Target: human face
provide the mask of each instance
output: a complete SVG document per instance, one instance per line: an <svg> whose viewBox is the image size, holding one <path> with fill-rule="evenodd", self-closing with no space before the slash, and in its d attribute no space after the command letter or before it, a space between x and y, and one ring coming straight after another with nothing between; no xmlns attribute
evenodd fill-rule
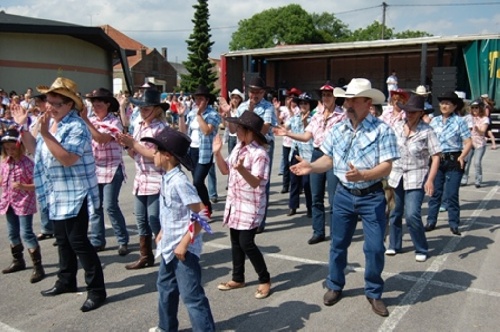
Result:
<svg viewBox="0 0 500 332"><path fill-rule="evenodd" d="M250 131L243 127L244 126L237 125L236 130L237 137L238 139L246 144L248 144L252 141L249 138L250 135L249 134Z"/></svg>
<svg viewBox="0 0 500 332"><path fill-rule="evenodd" d="M456 107L457 106L450 101L448 100L443 100L439 102L440 110L442 114L444 117L448 117L455 111Z"/></svg>
<svg viewBox="0 0 500 332"><path fill-rule="evenodd" d="M46 103L47 111L50 112L51 117L57 122L61 121L71 110L72 106L72 102L65 103L62 99L62 98L56 95L47 95L47 99Z"/></svg>
<svg viewBox="0 0 500 332"><path fill-rule="evenodd" d="M140 114L142 119L145 120L149 120L151 119L154 112L154 106L142 106L144 107L140 107Z"/></svg>
<svg viewBox="0 0 500 332"><path fill-rule="evenodd" d="M406 113L406 117L410 126L412 126L418 122L419 122L422 117L424 113L423 111L418 111L416 112L404 112Z"/></svg>
<svg viewBox="0 0 500 332"><path fill-rule="evenodd" d="M240 105L242 101L240 96L238 95L232 95L230 101L231 106L234 108L238 107Z"/></svg>
<svg viewBox="0 0 500 332"><path fill-rule="evenodd" d="M302 114L308 114L306 113L310 112L310 106L309 102L305 101L299 101L299 106Z"/></svg>
<svg viewBox="0 0 500 332"><path fill-rule="evenodd" d="M474 116L479 116L480 114L480 110L479 106L472 106L470 107L471 111L471 114Z"/></svg>
<svg viewBox="0 0 500 332"><path fill-rule="evenodd" d="M322 101L325 107L325 108L332 109L335 102L335 98L333 95L333 91L327 90L323 90L321 93Z"/></svg>
<svg viewBox="0 0 500 332"><path fill-rule="evenodd" d="M358 123L364 119L368 115L370 111L370 107L372 104L371 99L363 97L357 97L353 98L346 98L344 104L346 108L346 114L349 119Z"/></svg>
<svg viewBox="0 0 500 332"><path fill-rule="evenodd" d="M251 103L256 104L261 101L264 97L265 91L264 89L252 88L250 88L249 91L249 99Z"/></svg>
<svg viewBox="0 0 500 332"><path fill-rule="evenodd" d="M156 148L154 152L154 159L153 157L154 165L158 168L164 168L164 158L165 160L163 153Z"/></svg>
<svg viewBox="0 0 500 332"><path fill-rule="evenodd" d="M16 160L17 160L20 158L21 154L21 150L19 146L18 147L16 142L4 142L3 144L2 142L2 147L5 151L6 155Z"/></svg>
<svg viewBox="0 0 500 332"><path fill-rule="evenodd" d="M107 115L110 104L101 100L93 100L92 102L92 106L94 110L94 113L101 119Z"/></svg>
<svg viewBox="0 0 500 332"><path fill-rule="evenodd" d="M200 95L196 95L194 98L195 104L196 104L198 108L203 109L207 107L209 100L206 96Z"/></svg>

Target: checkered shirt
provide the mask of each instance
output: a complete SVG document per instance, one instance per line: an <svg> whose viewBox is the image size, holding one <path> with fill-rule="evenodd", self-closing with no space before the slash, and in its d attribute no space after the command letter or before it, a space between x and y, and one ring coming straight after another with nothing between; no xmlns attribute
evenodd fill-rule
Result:
<svg viewBox="0 0 500 332"><path fill-rule="evenodd" d="M0 214L6 214L9 207L12 207L14 213L19 216L31 215L37 212L36 203L36 196L34 191L15 189L11 187L14 182L25 184L33 184L34 161L24 155L17 161L10 157L5 158L0 165L0 173L2 193L0 200Z"/></svg>
<svg viewBox="0 0 500 332"><path fill-rule="evenodd" d="M395 134L393 130L383 121L369 114L358 126L355 131L349 119L344 120L333 127L326 136L321 149L324 153L333 159L333 172L338 177L342 184L350 189L366 189L382 179L376 179L368 181L350 182L346 179L345 175L349 169L348 162L352 163L358 170L368 170L373 168L383 162L388 161L392 161L400 158L400 154Z"/></svg>
<svg viewBox="0 0 500 332"><path fill-rule="evenodd" d="M229 228L240 230L248 230L258 227L263 219L265 213L266 203L266 196L265 192L266 185L269 179L269 168L270 160L267 151L261 146L253 142L248 145L243 146L239 141L233 150L226 160L229 171L228 189L223 223L228 225ZM259 186L252 188L238 171L232 168L240 158L244 158L243 166L253 175L261 179Z"/></svg>
<svg viewBox="0 0 500 332"><path fill-rule="evenodd" d="M463 141L468 138L471 138L471 134L466 122L463 118L453 113L447 120L446 122L443 122L443 118L442 115L432 118L430 125L434 130L437 136L441 146L443 153L456 152L461 152L463 148Z"/></svg>
<svg viewBox="0 0 500 332"><path fill-rule="evenodd" d="M161 168L157 168L154 164L154 161L144 157L138 153L134 154L136 173L134 180L133 194L139 196L159 194L160 190L161 178L164 172ZM136 142L150 149L155 149L157 145L147 142L141 142L140 139L144 137L156 137L164 128L168 126L166 123L155 118L148 127L143 121L134 127L134 132L133 136Z"/></svg>
<svg viewBox="0 0 500 332"><path fill-rule="evenodd" d="M441 148L436 135L431 127L421 120L416 128L416 133L407 138L404 132L404 123L399 123L393 128L395 132L401 155L400 159L394 161L388 181L389 186L396 188L403 177L403 186L404 190L422 189L424 181L429 169L429 158L434 155L441 152Z"/></svg>
<svg viewBox="0 0 500 332"><path fill-rule="evenodd" d="M160 197L160 218L162 233L162 237L157 249L161 252L164 261L168 264L174 257L174 250L188 231L188 227L190 223L191 210L189 209L188 205L201 202L196 189L191 183L189 179L179 166L167 172L162 178ZM199 233L188 247L188 251L200 257L202 249L202 233Z"/></svg>
<svg viewBox="0 0 500 332"><path fill-rule="evenodd" d="M295 140L292 140L292 144L291 149L289 156L289 160L291 161L295 150L298 150L298 154L305 160L310 161L312 157L313 147L313 139L311 139L307 142L303 142ZM298 134L304 133L305 128L304 127L304 123L302 120L302 115L300 113L292 117L291 117L287 125L293 133L300 133ZM311 122L311 116L309 116L307 122Z"/></svg>
<svg viewBox="0 0 500 332"><path fill-rule="evenodd" d="M485 125L489 125L490 121L488 117L484 116L485 117L473 117L472 119L473 125L471 126L472 128L471 134L472 142L474 149L477 149L482 147L486 145L486 138L484 134L480 133L475 129L474 130L474 126L480 127Z"/></svg>
<svg viewBox="0 0 500 332"><path fill-rule="evenodd" d="M272 131L272 127L277 126L278 122L277 117L274 106L268 101L262 98L255 106L253 112L260 116L264 121L264 123L267 123L271 125L268 132L265 136L268 142L274 141L274 135ZM249 105L250 101L248 100L239 105L237 112L239 118L244 111L249 110Z"/></svg>
<svg viewBox="0 0 500 332"><path fill-rule="evenodd" d="M386 123L391 127L393 127L399 123L403 123L406 118L406 113L402 111L398 114L395 113L394 110L393 106L391 106L384 110L384 111L380 117L380 119L384 121Z"/></svg>
<svg viewBox="0 0 500 332"><path fill-rule="evenodd" d="M49 220L64 220L76 217L81 209L84 200L87 199L89 213L93 213L95 207L99 206L99 195L95 164L91 144L92 139L91 134L87 126L79 116L76 110L72 110L58 123L56 131L53 135L67 152L75 154L81 157L71 166L63 166L52 154L47 147L41 135L37 136L36 143L34 180L36 189L36 194L41 207L48 207Z"/></svg>
<svg viewBox="0 0 500 332"><path fill-rule="evenodd" d="M111 131L108 127L112 127L117 129L121 132L124 130L120 119L110 112L109 114L101 120L94 116L90 118L90 121L99 132L113 136L113 139L104 144L99 143L92 139L92 145L96 166L96 171L98 183L102 184L111 183L118 168L121 167L125 178L125 167L123 159L123 148L115 139L116 133Z"/></svg>
<svg viewBox="0 0 500 332"><path fill-rule="evenodd" d="M218 112L214 110L211 106L208 106L202 114L202 117L208 125L212 125L214 129L207 135L199 131L200 136L199 157L199 164L207 164L211 162L212 158L212 143L214 138L218 133L219 126L221 122L221 118ZM198 107L191 109L186 118L186 123L188 130L188 135L191 136L191 122L194 121L197 115Z"/></svg>
<svg viewBox="0 0 500 332"><path fill-rule="evenodd" d="M281 106L279 109L280 114L279 116L282 123L287 124L290 119L295 115L299 113L300 113L300 109L297 107L291 111L285 106ZM292 147L293 138L292 140L289 136L284 136L286 137L283 137L282 145L285 147Z"/></svg>
<svg viewBox="0 0 500 332"><path fill-rule="evenodd" d="M333 127L337 123L341 121L345 118L345 115L340 107L336 107L333 113L329 115L325 122L324 117L324 109L321 107L317 107L315 112L311 119L309 125L305 129L305 131L310 132L313 136L313 147L317 148L321 147L326 135Z"/></svg>

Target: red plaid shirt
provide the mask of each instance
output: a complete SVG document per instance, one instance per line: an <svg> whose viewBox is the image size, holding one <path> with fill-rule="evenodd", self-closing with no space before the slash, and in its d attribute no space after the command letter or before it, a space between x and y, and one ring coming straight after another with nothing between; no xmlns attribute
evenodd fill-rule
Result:
<svg viewBox="0 0 500 332"><path fill-rule="evenodd" d="M337 106L333 113L331 113L325 121L324 116L324 110L322 107L318 107L315 113L312 117L310 122L304 130L312 133L313 137L313 148L319 148L322 144L325 138L325 134L329 132L335 124L343 120L345 116L341 109Z"/></svg>
<svg viewBox="0 0 500 332"><path fill-rule="evenodd" d="M26 156L22 156L19 161L15 161L10 157L5 158L0 165L0 170L2 194L0 201L0 214L6 214L9 207L11 207L17 216L31 215L37 212L36 203L36 196L35 191L28 191L12 188L12 184L16 182L24 184L33 184L34 162Z"/></svg>

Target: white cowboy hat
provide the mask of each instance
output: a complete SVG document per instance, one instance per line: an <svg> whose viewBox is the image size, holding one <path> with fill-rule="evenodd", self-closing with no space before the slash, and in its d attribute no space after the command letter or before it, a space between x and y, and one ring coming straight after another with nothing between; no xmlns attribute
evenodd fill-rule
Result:
<svg viewBox="0 0 500 332"><path fill-rule="evenodd" d="M432 92L428 91L424 85L420 85L413 91L412 89L412 92L418 95L425 96L429 95Z"/></svg>
<svg viewBox="0 0 500 332"><path fill-rule="evenodd" d="M340 88L334 88L334 96L337 97L347 98L364 97L372 99L372 104L382 104L385 100L385 95L381 91L377 89L372 89L370 81L364 78L353 78L349 84L348 83L346 91Z"/></svg>
<svg viewBox="0 0 500 332"><path fill-rule="evenodd" d="M245 99L244 94L240 90L236 88L235 90L234 88L234 90L230 92L228 90L228 92L230 99L232 95L238 95L241 99L243 102Z"/></svg>

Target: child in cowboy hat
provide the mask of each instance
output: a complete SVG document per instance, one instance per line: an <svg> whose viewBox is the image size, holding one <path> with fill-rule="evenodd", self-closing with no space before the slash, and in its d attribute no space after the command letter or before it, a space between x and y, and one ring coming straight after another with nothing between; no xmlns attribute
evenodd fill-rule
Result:
<svg viewBox="0 0 500 332"><path fill-rule="evenodd" d="M191 219L191 211L199 214L205 207L199 197L196 189L182 170L180 165L191 171L194 165L188 153L191 141L187 135L167 127L154 137L144 137L140 141L152 143L157 147L154 153L154 163L156 167L161 168L166 172L162 178L160 198L160 213L161 231L156 239L158 255L162 257L158 274L157 285L159 296L159 323L157 331L173 331L178 329L177 310L180 296L187 308L191 322L194 331L215 331L215 325L208 300L201 283L201 268L199 262L202 246L202 238L199 234L201 227L199 223L194 222L194 233L192 238L189 230Z"/></svg>
<svg viewBox="0 0 500 332"><path fill-rule="evenodd" d="M258 299L266 298L270 293L271 284L270 277L264 258L254 241L257 230L264 217L266 205L266 185L269 180L269 157L264 147L266 143L266 137L261 133L264 122L255 112L245 111L237 118L226 118L226 121L237 125L236 129L239 141L228 158L224 159L221 153L222 141L218 135L214 140L213 149L217 165L222 174L229 175L228 191L224 216L223 225L227 225L230 229L233 271L231 280L218 285L218 289L224 291L245 287L245 278L244 271L245 257L248 256L259 278L259 285L254 295Z"/></svg>

